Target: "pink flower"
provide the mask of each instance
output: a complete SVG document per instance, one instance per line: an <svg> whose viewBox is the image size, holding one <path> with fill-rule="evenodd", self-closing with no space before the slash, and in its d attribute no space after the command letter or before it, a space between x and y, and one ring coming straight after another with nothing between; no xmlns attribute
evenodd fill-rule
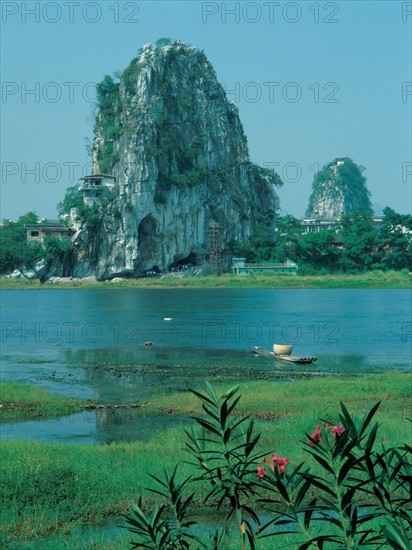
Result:
<svg viewBox="0 0 412 550"><path fill-rule="evenodd" d="M266 471L264 467L257 466L257 471L258 479L261 480L265 477L266 473Z"/></svg>
<svg viewBox="0 0 412 550"><path fill-rule="evenodd" d="M311 438L308 443L310 447L311 446L315 446L315 443L320 443L321 441L321 429L320 424L318 424L316 429L312 435L310 436Z"/></svg>
<svg viewBox="0 0 412 550"><path fill-rule="evenodd" d="M275 465L277 465L279 472L282 473L285 471L286 467L286 466L289 462L289 458L288 457L282 458L278 455L277 454L275 455L272 454L272 460Z"/></svg>
<svg viewBox="0 0 412 550"><path fill-rule="evenodd" d="M338 426L334 425L336 426L332 426L330 430L333 437L340 436L345 431L345 427L342 425Z"/></svg>
<svg viewBox="0 0 412 550"><path fill-rule="evenodd" d="M279 473L282 474L285 472L287 464L289 463L289 458L287 457L282 458L277 455L275 455L277 458L276 462L278 469ZM275 458L274 456L273 459Z"/></svg>
<svg viewBox="0 0 412 550"><path fill-rule="evenodd" d="M273 454L272 452L270 460L269 458L264 458L263 461L264 462L269 466L273 473L276 466L278 469L279 473L283 474L289 461L288 457L281 458L278 454Z"/></svg>
<svg viewBox="0 0 412 550"><path fill-rule="evenodd" d="M336 424L332 426L324 422L321 424L327 429L328 429L333 437L340 436L345 431L345 427L342 425L337 426ZM321 426L322 425L318 424L316 429L312 435L311 434L311 439L308 443L309 446L314 446L321 443Z"/></svg>

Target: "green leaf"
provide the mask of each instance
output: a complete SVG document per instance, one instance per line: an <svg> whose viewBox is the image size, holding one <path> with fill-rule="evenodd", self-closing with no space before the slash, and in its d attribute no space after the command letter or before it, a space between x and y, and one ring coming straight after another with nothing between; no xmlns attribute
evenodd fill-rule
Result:
<svg viewBox="0 0 412 550"><path fill-rule="evenodd" d="M313 537L310 541L306 542L298 547L298 550L306 550L312 546L319 542L323 543L324 542L329 542L340 543L341 539L337 536L333 535L322 535L314 537Z"/></svg>
<svg viewBox="0 0 412 550"><path fill-rule="evenodd" d="M318 449L310 447L312 448L305 448L304 450L313 456L316 461L324 468L328 471L333 474L334 472L333 468L330 466L326 459L322 458L317 451L317 450Z"/></svg>
<svg viewBox="0 0 412 550"><path fill-rule="evenodd" d="M304 474L303 472L302 476L306 479L310 480L311 484L312 484L316 486L328 494L329 494L334 497L336 497L336 496L333 490L320 478L311 474Z"/></svg>
<svg viewBox="0 0 412 550"><path fill-rule="evenodd" d="M305 496L311 485L310 479L306 479L301 487L297 493L295 501L297 506L299 506L303 500ZM314 505L311 502L310 506Z"/></svg>
<svg viewBox="0 0 412 550"><path fill-rule="evenodd" d="M227 403L228 402L224 401L221 406L220 409L220 424L223 431L225 428L227 417Z"/></svg>
<svg viewBox="0 0 412 550"><path fill-rule="evenodd" d="M221 436L221 432L217 429L209 422L199 417L190 417L194 420L208 431L214 433L220 437Z"/></svg>
<svg viewBox="0 0 412 550"><path fill-rule="evenodd" d="M204 402L208 402L211 405L215 407L217 406L217 402L215 402L205 395L195 390L192 389L188 390L192 393L202 401Z"/></svg>
<svg viewBox="0 0 412 550"><path fill-rule="evenodd" d="M228 414L229 416L232 411L234 409L241 398L241 396L239 395L228 408L227 414Z"/></svg>
<svg viewBox="0 0 412 550"><path fill-rule="evenodd" d="M343 414L343 418L340 414L340 417L343 422L342 422L346 429L351 428L351 429L355 429L355 424L354 426L353 420L350 414L342 401L341 400L340 405Z"/></svg>
<svg viewBox="0 0 412 550"><path fill-rule="evenodd" d="M385 535L387 543L396 550L411 550L411 546L409 538L406 532L399 526L389 517L384 517L384 523L380 525L381 532Z"/></svg>
<svg viewBox="0 0 412 550"><path fill-rule="evenodd" d="M222 398L227 400L228 401L230 400L232 396L236 394L239 390L239 385L237 385L235 386L222 395ZM240 399L241 396L240 395L237 399L237 400Z"/></svg>
<svg viewBox="0 0 412 550"><path fill-rule="evenodd" d="M304 516L304 526L307 531L310 527L311 519L314 511L316 511L316 504L317 498L315 498L309 503L309 507L305 509Z"/></svg>
<svg viewBox="0 0 412 550"><path fill-rule="evenodd" d="M227 428L224 433L223 439L223 443L226 445L230 438L231 432L230 428Z"/></svg>
<svg viewBox="0 0 412 550"><path fill-rule="evenodd" d="M209 382L206 382L205 384L210 397L211 397L215 406L218 407L218 399L216 394L212 386Z"/></svg>
<svg viewBox="0 0 412 550"><path fill-rule="evenodd" d="M345 462L344 463L340 470L337 481L338 485L341 485L346 478L351 469L353 470L354 468L364 460L364 456L360 457L356 459L352 456L349 456Z"/></svg>
<svg viewBox="0 0 412 550"><path fill-rule="evenodd" d="M205 412L217 422L220 422L220 416L211 408L206 404L203 404L202 407Z"/></svg>
<svg viewBox="0 0 412 550"><path fill-rule="evenodd" d="M360 435L362 435L365 431L372 419L380 405L381 402L377 402L367 414L364 419L362 423L362 426L360 431Z"/></svg>
<svg viewBox="0 0 412 550"><path fill-rule="evenodd" d="M376 437L379 426L377 422L372 429L370 433L367 441L365 445L365 449L366 451L371 452L376 439Z"/></svg>

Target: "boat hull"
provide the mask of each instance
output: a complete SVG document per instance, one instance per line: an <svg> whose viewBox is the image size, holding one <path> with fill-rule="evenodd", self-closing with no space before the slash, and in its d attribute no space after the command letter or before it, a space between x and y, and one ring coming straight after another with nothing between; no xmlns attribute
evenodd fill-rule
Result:
<svg viewBox="0 0 412 550"><path fill-rule="evenodd" d="M250 346L250 350L256 354L281 360L288 362L300 364L312 364L316 362L318 358L312 357L300 357L288 355L280 355L276 354L272 351L266 350L258 346Z"/></svg>

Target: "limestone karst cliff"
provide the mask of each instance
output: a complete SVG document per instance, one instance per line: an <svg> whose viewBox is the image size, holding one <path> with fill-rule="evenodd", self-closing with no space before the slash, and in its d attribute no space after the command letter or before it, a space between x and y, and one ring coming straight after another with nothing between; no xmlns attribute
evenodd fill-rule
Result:
<svg viewBox="0 0 412 550"><path fill-rule="evenodd" d="M138 276L149 270L166 270L180 262L189 262L199 265L207 263L209 248L208 232L213 222L221 225L220 235L223 258L229 258L233 242L246 240L253 232L262 213L273 221L279 203L274 187L281 182L277 175L250 162L246 137L235 105L229 102L213 68L203 52L184 43L174 41L145 46L123 72L118 82L107 76L98 87L98 105L92 154L96 173L113 175L116 179L107 193L95 200L85 191L88 203L82 211L70 254L65 260L64 274L80 277L94 274L101 279L117 276Z"/></svg>
<svg viewBox="0 0 412 550"><path fill-rule="evenodd" d="M322 168L315 176L306 216L311 218L322 219L339 219L342 215L354 212L365 212L372 214L372 208L370 198L370 194L366 186L366 179L362 174L363 168L358 166L348 157L336 159Z"/></svg>

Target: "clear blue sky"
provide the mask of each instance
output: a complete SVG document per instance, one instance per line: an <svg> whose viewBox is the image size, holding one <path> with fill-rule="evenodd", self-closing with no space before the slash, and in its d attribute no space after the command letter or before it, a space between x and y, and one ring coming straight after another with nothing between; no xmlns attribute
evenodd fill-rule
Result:
<svg viewBox="0 0 412 550"><path fill-rule="evenodd" d="M56 217L55 205L63 198L66 187L76 182L88 160L85 148L85 138L92 138L94 84L115 71L124 69L142 45L162 37L170 37L185 41L203 49L216 70L219 81L225 84L230 99L236 101L248 140L252 162L276 167L286 183L279 193L282 209L298 217L302 216L307 205L315 169L340 156L348 156L366 168L366 175L373 202L406 213L411 212L411 118L412 104L411 43L412 3L399 1L282 2L115 1L19 2L2 0L1 66L2 76L1 169L1 218L14 219L31 209L44 217Z"/></svg>

